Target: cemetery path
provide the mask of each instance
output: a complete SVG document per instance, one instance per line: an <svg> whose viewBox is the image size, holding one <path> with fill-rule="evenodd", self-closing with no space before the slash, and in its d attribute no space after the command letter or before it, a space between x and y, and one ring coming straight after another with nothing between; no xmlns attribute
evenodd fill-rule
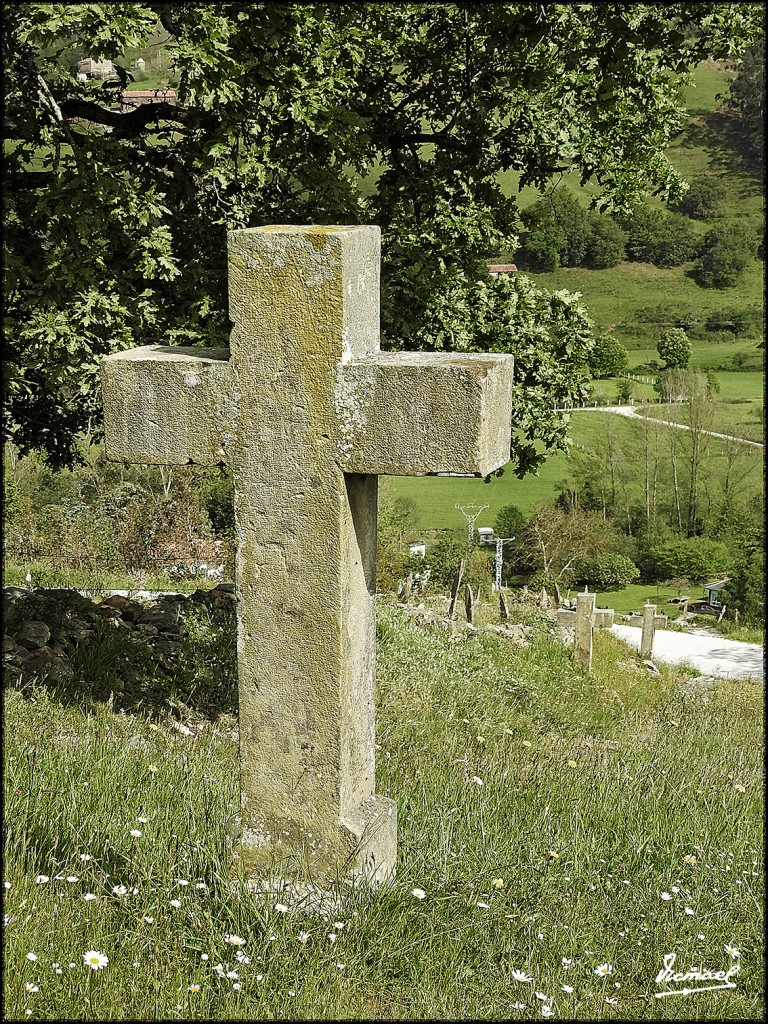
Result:
<svg viewBox="0 0 768 1024"><path fill-rule="evenodd" d="M671 663L687 663L703 674L719 678L764 680L764 649L762 645L730 640L719 636L715 637L657 629L654 636L653 660ZM634 648L639 649L641 632L639 627L617 624L610 629L612 633Z"/></svg>
<svg viewBox="0 0 768 1024"><path fill-rule="evenodd" d="M687 430L691 430L688 425L658 417L644 416L637 406L597 406L594 411L612 412L632 418L638 418L648 420L654 420L667 426ZM764 444L752 440L707 430L702 430L704 434L721 439L739 441L748 446L764 448Z"/></svg>

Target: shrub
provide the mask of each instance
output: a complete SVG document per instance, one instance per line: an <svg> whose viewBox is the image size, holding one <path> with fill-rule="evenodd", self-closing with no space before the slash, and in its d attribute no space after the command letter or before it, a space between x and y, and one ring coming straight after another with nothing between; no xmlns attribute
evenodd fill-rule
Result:
<svg viewBox="0 0 768 1024"><path fill-rule="evenodd" d="M645 580L659 581L676 577L685 577L691 580L702 581L706 579L723 575L730 570L733 560L731 553L725 543L704 537L676 538L647 546L639 562Z"/></svg>
<svg viewBox="0 0 768 1024"><path fill-rule="evenodd" d="M628 361L627 350L618 338L612 335L608 334L598 338L589 356L589 365L591 373L595 378L602 379L618 376L626 370Z"/></svg>
<svg viewBox="0 0 768 1024"><path fill-rule="evenodd" d="M577 582L605 589L616 587L621 587L634 582L640 578L640 571L636 564L626 556L616 553L608 553L589 561L583 561L577 566L576 573Z"/></svg>
<svg viewBox="0 0 768 1024"><path fill-rule="evenodd" d="M751 553L741 555L733 568L731 578L722 594L722 602L732 609L738 610L746 622L759 624L764 622L765 604L765 559L763 551L758 549Z"/></svg>
<svg viewBox="0 0 768 1024"><path fill-rule="evenodd" d="M678 205L681 212L689 217L700 220L719 216L722 208L722 185L715 177L704 175L691 180L689 189L680 201Z"/></svg>
<svg viewBox="0 0 768 1024"><path fill-rule="evenodd" d="M628 236L626 247L628 258L634 261L652 263L660 267L670 267L677 266L689 261L695 257L700 247L699 234L689 219L680 215L665 212L645 206L635 211L632 215L624 220L623 224Z"/></svg>
<svg viewBox="0 0 768 1024"><path fill-rule="evenodd" d="M630 402L633 396L634 389L632 380L624 378L619 381L617 387L617 400L622 403L626 403Z"/></svg>
<svg viewBox="0 0 768 1024"><path fill-rule="evenodd" d="M497 537L507 538L516 536L522 529L525 524L525 518L523 514L516 505L511 504L501 508L498 513L494 525L494 530Z"/></svg>
<svg viewBox="0 0 768 1024"><path fill-rule="evenodd" d="M702 287L727 288L735 286L756 253L757 245L757 237L751 230L737 223L715 227L706 234L701 252L694 267L694 277Z"/></svg>
<svg viewBox="0 0 768 1024"><path fill-rule="evenodd" d="M590 218L586 209L573 193L565 189L557 189L521 213L521 218L530 231L524 242L523 252L525 259L534 265L533 261L555 263L559 266L571 267L581 265L587 253L591 231Z"/></svg>
<svg viewBox="0 0 768 1024"><path fill-rule="evenodd" d="M597 269L606 269L614 267L626 259L626 244L629 236L612 218L595 214L589 216L590 232L586 256L586 263Z"/></svg>

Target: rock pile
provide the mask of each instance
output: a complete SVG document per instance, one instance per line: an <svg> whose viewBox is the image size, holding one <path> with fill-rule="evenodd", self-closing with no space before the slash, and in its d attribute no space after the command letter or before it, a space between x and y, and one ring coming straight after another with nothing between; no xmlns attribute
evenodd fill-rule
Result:
<svg viewBox="0 0 768 1024"><path fill-rule="evenodd" d="M211 590L198 590L190 595L176 594L161 595L149 603L118 594L86 596L75 590L61 589L28 589L8 586L3 588L4 608L3 664L13 675L28 678L45 676L55 682L66 682L76 674L70 658L76 649L94 644L100 631L106 627L122 630L145 642L157 664L165 671L172 672L171 650L181 643L184 618L192 611L206 609L215 623L234 625L235 601L234 584L222 583Z"/></svg>

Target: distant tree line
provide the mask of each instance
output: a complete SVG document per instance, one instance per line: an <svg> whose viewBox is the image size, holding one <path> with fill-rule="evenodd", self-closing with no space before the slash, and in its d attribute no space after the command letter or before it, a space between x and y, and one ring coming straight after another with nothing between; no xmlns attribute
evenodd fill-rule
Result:
<svg viewBox="0 0 768 1024"><path fill-rule="evenodd" d="M608 216L589 210L577 196L566 188L557 188L522 212L521 219L526 229L517 258L527 268L542 272L554 272L563 267L611 268L626 260L649 263L666 269L694 261L693 275L702 287L729 288L735 286L752 259L757 256L760 239L754 231L738 223L715 225L703 235L690 218L704 219L718 216L720 200L717 184L710 178L695 179L679 206L687 215L641 205L630 213Z"/></svg>

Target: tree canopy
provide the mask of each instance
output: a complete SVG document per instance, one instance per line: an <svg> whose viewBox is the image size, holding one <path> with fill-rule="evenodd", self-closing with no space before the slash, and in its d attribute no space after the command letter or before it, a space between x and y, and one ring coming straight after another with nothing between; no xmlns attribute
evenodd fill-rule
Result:
<svg viewBox="0 0 768 1024"><path fill-rule="evenodd" d="M518 379L513 457L520 474L536 466L543 448L563 447L567 421L555 408L578 400L585 386L590 324L572 297L543 295L530 282L490 280L486 261L517 247L517 207L500 187L500 172L519 171L519 184L545 188L554 176L573 169L599 186L598 208L625 212L647 191L674 199L682 192L663 151L682 122L679 80L703 58L734 58L761 33L762 4L555 4L30 3L4 6L5 116L5 434L23 451L40 447L54 464L69 461L78 432L99 429L98 363L105 354L142 343L227 344L225 230L272 223L377 223L383 228L382 346L513 351ZM159 32L174 77L176 97L124 109L119 96L130 75L127 53L144 48ZM114 61L117 77L102 83L77 79L76 58L85 54Z"/></svg>

